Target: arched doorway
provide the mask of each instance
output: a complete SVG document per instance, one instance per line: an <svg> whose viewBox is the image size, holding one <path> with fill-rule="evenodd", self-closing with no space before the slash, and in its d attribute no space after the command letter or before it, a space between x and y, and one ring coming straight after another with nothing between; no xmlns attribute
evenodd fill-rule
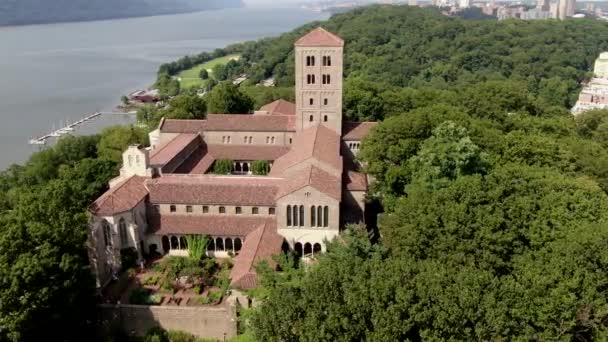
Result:
<svg viewBox="0 0 608 342"><path fill-rule="evenodd" d="M306 256L312 254L312 245L310 243L306 243L304 246L304 255Z"/></svg>
<svg viewBox="0 0 608 342"><path fill-rule="evenodd" d="M300 257L302 256L303 249L302 244L298 242L298 243L295 244L294 247L295 254Z"/></svg>
<svg viewBox="0 0 608 342"><path fill-rule="evenodd" d="M234 252L233 247L233 242L231 238L226 238L225 245L225 247L226 251L230 252Z"/></svg>
<svg viewBox="0 0 608 342"><path fill-rule="evenodd" d="M240 238L235 238L234 243L234 248L235 252L239 252L241 250L242 246L242 242Z"/></svg>
<svg viewBox="0 0 608 342"><path fill-rule="evenodd" d="M163 236L162 239L162 247L164 254L168 253L170 249L170 245L169 238L167 236Z"/></svg>
<svg viewBox="0 0 608 342"><path fill-rule="evenodd" d="M317 255L317 254L321 253L322 249L322 247L319 243L315 243L313 247L313 255Z"/></svg>
<svg viewBox="0 0 608 342"><path fill-rule="evenodd" d="M224 251L224 244L223 239L218 237L216 240L216 251Z"/></svg>

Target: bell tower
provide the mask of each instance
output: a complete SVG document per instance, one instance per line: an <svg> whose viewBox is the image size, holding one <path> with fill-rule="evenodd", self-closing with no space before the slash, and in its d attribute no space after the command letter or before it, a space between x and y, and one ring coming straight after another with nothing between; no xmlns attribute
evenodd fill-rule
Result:
<svg viewBox="0 0 608 342"><path fill-rule="evenodd" d="M338 36L320 27L310 32L298 40L295 44L296 117L296 131L300 132L306 128L321 124L335 131L340 136L342 132L342 102L343 80L343 53L344 41Z"/></svg>

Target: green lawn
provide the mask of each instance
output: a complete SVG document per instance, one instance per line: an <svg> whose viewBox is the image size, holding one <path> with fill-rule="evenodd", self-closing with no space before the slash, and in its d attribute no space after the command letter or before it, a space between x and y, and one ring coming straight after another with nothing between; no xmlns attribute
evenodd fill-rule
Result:
<svg viewBox="0 0 608 342"><path fill-rule="evenodd" d="M237 59L241 56L237 54L233 54L211 60L205 63L196 66L190 69L181 72L177 76L180 81L180 86L183 88L189 88L202 86L206 81L201 80L199 77L200 70L205 69L209 70L210 77L212 77L212 71L213 67L219 64L224 64L228 63L231 59Z"/></svg>

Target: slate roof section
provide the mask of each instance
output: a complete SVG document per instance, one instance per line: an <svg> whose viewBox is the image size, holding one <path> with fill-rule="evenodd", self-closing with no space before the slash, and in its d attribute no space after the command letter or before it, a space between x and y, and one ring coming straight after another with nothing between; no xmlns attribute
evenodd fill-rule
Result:
<svg viewBox="0 0 608 342"><path fill-rule="evenodd" d="M150 165L155 166L164 166L170 162L179 155L181 151L193 144L197 144L201 142L200 136L199 134L183 133L177 136L173 139L165 144L160 146L155 149L150 157Z"/></svg>
<svg viewBox="0 0 608 342"><path fill-rule="evenodd" d="M237 288L248 289L257 287L258 283L257 275L255 271L255 267L259 262L264 261L268 262L271 267L276 267L276 263L272 260L272 256L280 253L284 239L276 231L276 223L269 221L267 223L253 231L246 237L239 255L235 258L235 262L230 274L232 286Z"/></svg>
<svg viewBox="0 0 608 342"><path fill-rule="evenodd" d="M302 37L296 41L295 46L312 46L335 47L344 47L344 40L338 36L328 31L321 27L318 27Z"/></svg>
<svg viewBox="0 0 608 342"><path fill-rule="evenodd" d="M346 141L359 141L368 135L371 129L377 125L377 122L344 122L342 132L343 134L342 139Z"/></svg>
<svg viewBox="0 0 608 342"><path fill-rule="evenodd" d="M224 215L181 215L167 214L163 215L153 214L149 214L148 219L149 227L151 232L156 235L166 235L170 234L183 235L199 234L204 235L219 236L244 237L258 228L263 226L268 218L244 217Z"/></svg>
<svg viewBox="0 0 608 342"><path fill-rule="evenodd" d="M200 175L166 175L159 178L147 180L145 184L148 189L150 202L154 204L184 204L239 205L247 206L249 205L270 206L274 205L280 179L271 177Z"/></svg>
<svg viewBox="0 0 608 342"><path fill-rule="evenodd" d="M146 177L133 176L128 179L118 184L110 189L89 206L89 211L94 214L100 216L110 216L124 212L132 209L145 199L148 194L148 192L144 184Z"/></svg>
<svg viewBox="0 0 608 342"><path fill-rule="evenodd" d="M280 175L290 168L311 158L316 159L335 169L341 175L343 161L339 153L340 149L340 136L332 130L322 125L318 125L309 128L294 136L294 140L290 151L275 161L271 171L271 175Z"/></svg>
<svg viewBox="0 0 608 342"><path fill-rule="evenodd" d="M296 115L296 105L286 100L281 99L276 101L275 101L265 105L260 108L260 111L265 111L272 115Z"/></svg>

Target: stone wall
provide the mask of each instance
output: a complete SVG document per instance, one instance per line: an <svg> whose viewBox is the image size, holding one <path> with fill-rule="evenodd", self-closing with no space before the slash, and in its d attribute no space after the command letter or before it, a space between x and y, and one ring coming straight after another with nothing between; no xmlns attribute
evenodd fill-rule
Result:
<svg viewBox="0 0 608 342"><path fill-rule="evenodd" d="M215 338L221 341L228 340L237 335L237 323L236 310L233 305L225 304L214 307L188 307L166 306L119 305L110 305L104 304L99 306L100 332L102 333L119 329L132 336L143 336L152 328L158 326L166 330L175 330L184 331L200 337Z"/></svg>

